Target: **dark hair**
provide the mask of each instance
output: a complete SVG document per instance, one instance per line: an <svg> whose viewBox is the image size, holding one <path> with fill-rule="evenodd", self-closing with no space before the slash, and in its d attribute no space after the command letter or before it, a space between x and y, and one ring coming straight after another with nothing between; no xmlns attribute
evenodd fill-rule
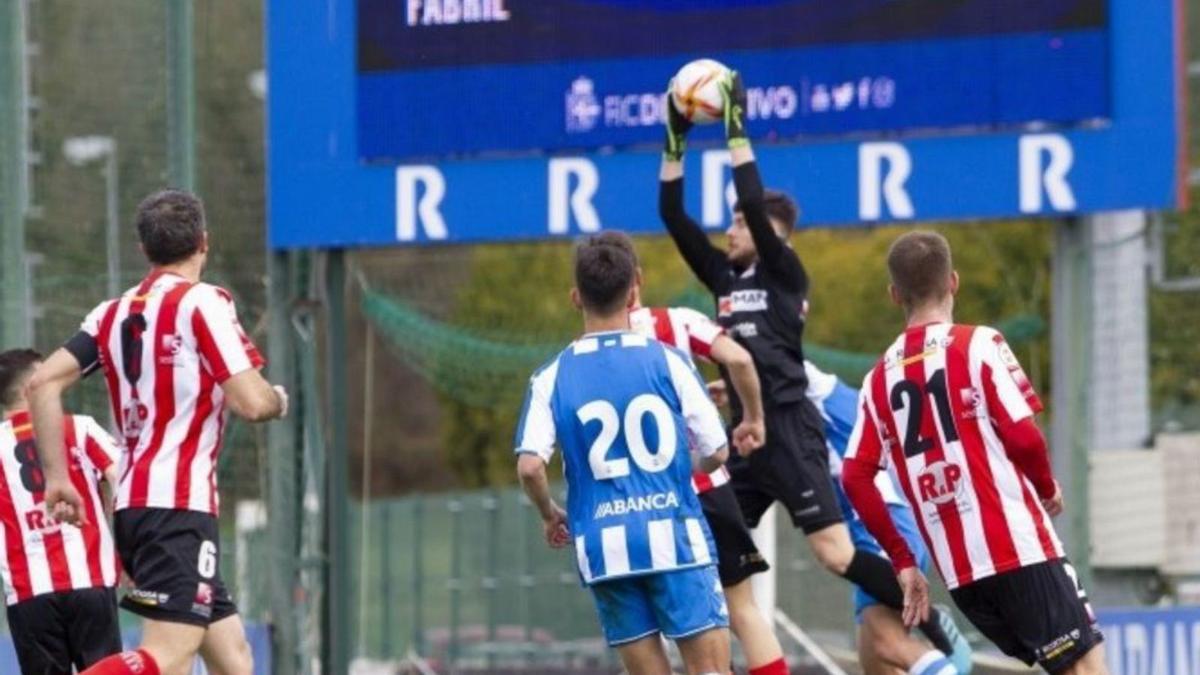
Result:
<svg viewBox="0 0 1200 675"><path fill-rule="evenodd" d="M894 241L889 250L887 260L891 281L905 306L911 308L930 300L939 299L949 292L950 280L953 270L951 251L948 242L941 234L931 231L915 230L902 235Z"/></svg>
<svg viewBox="0 0 1200 675"><path fill-rule="evenodd" d="M612 243L612 232L589 236L577 246L575 254L575 281L582 303L587 310L596 314L607 316L614 314L623 307L629 290L635 281L636 263L628 248Z"/></svg>
<svg viewBox="0 0 1200 675"><path fill-rule="evenodd" d="M766 189L763 195L763 207L769 218L777 221L785 227L785 234L790 234L794 229L798 221L800 213L799 207L792 198L783 192L771 189ZM733 211L738 213L742 210L740 200L733 205Z"/></svg>
<svg viewBox="0 0 1200 675"><path fill-rule="evenodd" d="M635 268L639 263L638 258L632 238L624 232L617 230L608 230L595 234L591 238L597 245L606 245L621 249L627 253L633 261Z"/></svg>
<svg viewBox="0 0 1200 675"><path fill-rule="evenodd" d="M155 265L166 265L186 259L198 251L202 246L206 226L203 205L199 198L185 190L165 189L149 195L138 205L135 218L139 238L146 256Z"/></svg>
<svg viewBox="0 0 1200 675"><path fill-rule="evenodd" d="M13 349L0 353L0 404L7 408L13 406L20 398L20 388L38 361L42 360L42 354L32 349Z"/></svg>

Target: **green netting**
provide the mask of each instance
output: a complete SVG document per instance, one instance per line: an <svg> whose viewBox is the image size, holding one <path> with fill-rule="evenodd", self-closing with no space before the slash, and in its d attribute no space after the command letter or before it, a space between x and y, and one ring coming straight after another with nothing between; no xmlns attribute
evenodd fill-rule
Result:
<svg viewBox="0 0 1200 675"><path fill-rule="evenodd" d="M515 342L511 331L498 327L494 330L464 327L435 319L407 302L375 291L364 290L361 303L363 313L407 364L435 388L452 399L472 405L485 406L495 402L495 385L521 381L541 363L552 357L571 336L565 334L558 340L548 341L545 335L530 336L527 342ZM805 346L806 354L818 367L837 374L849 382L858 382L873 365L879 355L841 350L825 346L809 344ZM1019 315L998 323L997 327L1014 345L1033 339L1045 332L1046 324L1042 318L1031 315ZM706 311L712 299L689 291L676 297L676 304Z"/></svg>

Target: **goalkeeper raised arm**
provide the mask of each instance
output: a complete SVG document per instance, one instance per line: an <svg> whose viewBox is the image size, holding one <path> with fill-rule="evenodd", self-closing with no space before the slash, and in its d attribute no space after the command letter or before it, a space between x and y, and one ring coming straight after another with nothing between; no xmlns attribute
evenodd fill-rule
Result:
<svg viewBox="0 0 1200 675"><path fill-rule="evenodd" d="M788 241L800 212L794 200L782 192L764 189L745 126L746 95L740 76L732 70L722 80L724 122L737 196L731 225L726 232L728 250L718 249L684 209L682 161L689 124L669 103L666 140L660 175L660 214L668 231L690 268L714 296L720 325L751 354L760 378L766 426L766 445L748 457L732 456L728 464L739 505L749 527L756 527L766 510L778 500L786 509L795 527L803 531L816 558L831 572L857 584L886 606L901 609L904 600L890 563L883 557L854 549L829 477L828 454L820 414L806 396L807 380L802 339L806 321L809 279L799 256ZM921 627L939 649L949 653L953 648L934 616ZM735 392L729 397L735 427L744 413Z"/></svg>

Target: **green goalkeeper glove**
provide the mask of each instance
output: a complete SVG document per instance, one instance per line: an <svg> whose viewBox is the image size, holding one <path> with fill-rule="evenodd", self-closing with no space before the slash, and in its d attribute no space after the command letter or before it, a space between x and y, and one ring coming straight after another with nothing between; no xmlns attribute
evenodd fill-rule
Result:
<svg viewBox="0 0 1200 675"><path fill-rule="evenodd" d="M736 71L730 70L727 76L723 78L720 83L724 107L724 120L727 142L730 149L749 146L745 128L746 92L740 74Z"/></svg>
<svg viewBox="0 0 1200 675"><path fill-rule="evenodd" d="M664 158L670 161L678 162L682 160L686 145L686 135L694 124L688 120L676 109L671 93L673 89L674 79L668 86L666 101L667 113L664 152Z"/></svg>

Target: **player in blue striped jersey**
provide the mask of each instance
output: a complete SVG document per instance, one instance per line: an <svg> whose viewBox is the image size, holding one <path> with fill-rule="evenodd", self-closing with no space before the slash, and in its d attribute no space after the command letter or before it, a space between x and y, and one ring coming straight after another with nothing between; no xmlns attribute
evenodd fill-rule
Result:
<svg viewBox="0 0 1200 675"><path fill-rule="evenodd" d="M630 331L628 314L636 299L636 265L628 252L594 237L583 242L576 251L574 302L583 312L585 333L533 375L515 438L521 484L542 516L547 543L556 548L574 545L580 577L591 588L607 643L617 648L628 673L654 675L671 672L660 634L676 641L690 674L724 673L730 661L727 612L717 576L711 535L690 481L694 463L705 472L717 469L728 456L724 425L691 363L675 349ZM562 450L567 484L567 511L552 500L545 469L557 445Z"/></svg>

